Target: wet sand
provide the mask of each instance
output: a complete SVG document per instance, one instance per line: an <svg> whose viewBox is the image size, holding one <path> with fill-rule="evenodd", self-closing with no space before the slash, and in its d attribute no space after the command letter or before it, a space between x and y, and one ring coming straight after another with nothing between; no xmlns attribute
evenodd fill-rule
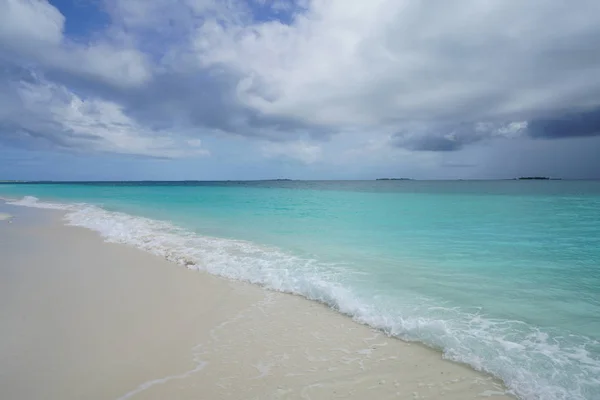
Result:
<svg viewBox="0 0 600 400"><path fill-rule="evenodd" d="M12 215L5 213L0 213L0 221L10 220L12 217Z"/></svg>
<svg viewBox="0 0 600 400"><path fill-rule="evenodd" d="M267 291L254 285L230 281L181 267L158 257L124 245L104 243L96 233L82 228L63 226L61 212L7 206L0 203L0 213L13 214L12 223L0 222L0 398L5 399L433 399L509 399L499 381L464 366L444 360L440 353L420 345L390 338L321 305L296 296Z"/></svg>

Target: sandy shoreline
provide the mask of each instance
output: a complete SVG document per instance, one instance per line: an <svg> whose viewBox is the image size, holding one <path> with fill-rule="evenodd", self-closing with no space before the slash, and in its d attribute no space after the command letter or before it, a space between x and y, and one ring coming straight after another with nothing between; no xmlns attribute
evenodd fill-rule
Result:
<svg viewBox="0 0 600 400"><path fill-rule="evenodd" d="M127 246L105 243L92 230L63 226L60 212L5 206L0 201L0 213L13 214L12 224L0 223L0 320L4 326L0 333L0 399L364 399L370 396L379 399L505 399L502 386L495 380L466 367L442 359L439 353L417 344L410 344L388 337L318 304L296 296L266 291L256 286L231 281L179 267L155 256Z"/></svg>

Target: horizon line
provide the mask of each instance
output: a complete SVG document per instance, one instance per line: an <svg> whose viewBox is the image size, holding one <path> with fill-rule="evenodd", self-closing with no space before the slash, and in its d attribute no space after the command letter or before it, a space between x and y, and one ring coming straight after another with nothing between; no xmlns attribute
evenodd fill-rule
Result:
<svg viewBox="0 0 600 400"><path fill-rule="evenodd" d="M517 177L515 178L474 178L466 179L462 178L452 179L426 179L404 178L384 178L362 179L283 179L279 178L267 179L234 179L212 180L181 179L173 180L155 180L151 179L133 180L0 180L0 184L16 184L39 183L139 183L150 182L154 183L159 182L186 182L209 183L236 182L381 182L379 181L388 182L433 181L445 181L449 182L470 181L508 181L531 180L554 181L560 180L565 181L598 181L600 178L575 178Z"/></svg>

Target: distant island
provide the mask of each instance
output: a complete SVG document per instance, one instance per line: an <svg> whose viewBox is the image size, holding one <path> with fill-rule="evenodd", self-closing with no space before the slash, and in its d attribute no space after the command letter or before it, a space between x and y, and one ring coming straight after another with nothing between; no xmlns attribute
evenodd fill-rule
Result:
<svg viewBox="0 0 600 400"><path fill-rule="evenodd" d="M515 178L518 180L556 180L549 177L541 177L535 176L533 177L523 177Z"/></svg>
<svg viewBox="0 0 600 400"><path fill-rule="evenodd" d="M407 181L412 180L414 179L408 178L378 178L375 180L380 181Z"/></svg>

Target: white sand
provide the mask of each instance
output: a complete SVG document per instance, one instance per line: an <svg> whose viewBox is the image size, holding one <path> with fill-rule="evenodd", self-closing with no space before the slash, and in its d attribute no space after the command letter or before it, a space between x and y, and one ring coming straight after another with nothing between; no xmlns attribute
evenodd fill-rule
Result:
<svg viewBox="0 0 600 400"><path fill-rule="evenodd" d="M79 228L61 226L58 213L48 212L57 216L35 224L22 222L21 216L11 224L0 224L0 322L0 399L9 399L412 399L506 399L501 385L493 379L463 366L443 360L439 353L419 345L389 338L316 303L294 296L266 291L258 287L226 280L179 267L157 257L126 246L104 243L95 233Z"/></svg>

